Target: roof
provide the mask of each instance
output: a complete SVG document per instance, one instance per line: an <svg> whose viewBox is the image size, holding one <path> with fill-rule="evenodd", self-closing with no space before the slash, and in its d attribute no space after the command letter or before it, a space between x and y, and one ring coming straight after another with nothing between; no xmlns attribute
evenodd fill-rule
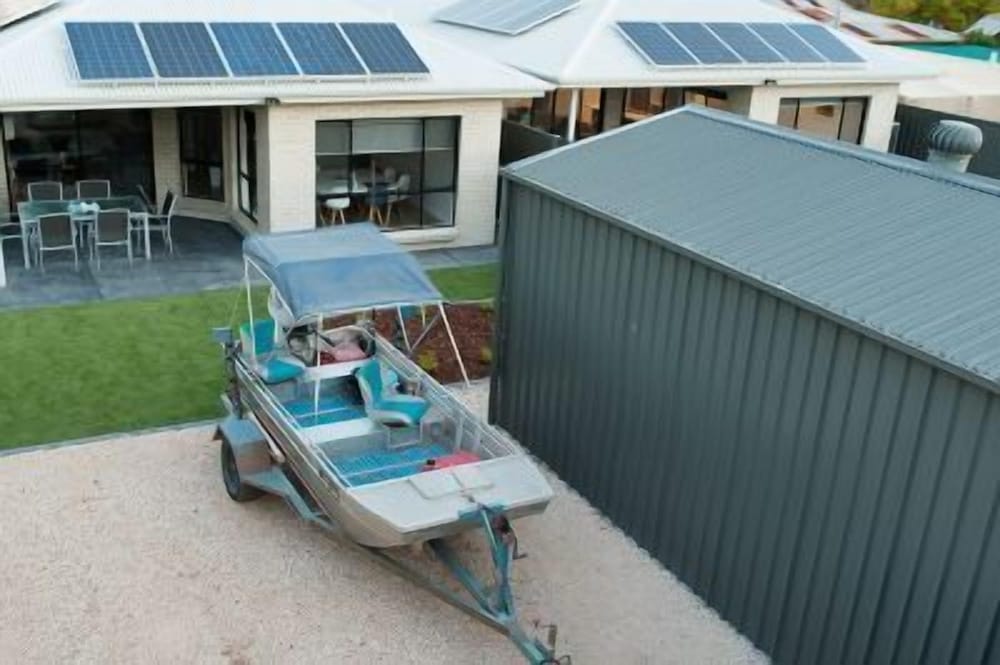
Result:
<svg viewBox="0 0 1000 665"><path fill-rule="evenodd" d="M859 67L843 68L708 67L659 69L649 66L621 36L616 26L617 21L771 22L805 21L787 11L757 0L713 0L707 3L687 0L581 0L578 7L519 35L511 36L440 22L435 17L456 0L363 0L371 6L383 8L397 18L456 44L469 48L560 86L630 87L669 85L760 85L766 79L789 84L836 82L893 82L934 73L894 57L892 52L849 35L841 35L842 39L866 58L867 63Z"/></svg>
<svg viewBox="0 0 1000 665"><path fill-rule="evenodd" d="M965 33L981 33L992 36L1000 34L1000 13L994 13L983 17L967 29Z"/></svg>
<svg viewBox="0 0 1000 665"><path fill-rule="evenodd" d="M278 291L296 321L360 309L401 305L438 303L444 300L414 256L407 252L372 225L364 223L311 231L273 234L254 234L244 239L244 254L270 281Z"/></svg>
<svg viewBox="0 0 1000 665"><path fill-rule="evenodd" d="M1000 122L1000 65L979 60L951 56L914 48L899 48L900 57L937 69L939 73L935 78L902 82L900 89L900 101L907 104L949 113L964 115L980 119Z"/></svg>
<svg viewBox="0 0 1000 665"><path fill-rule="evenodd" d="M777 294L958 372L995 390L1000 389L1000 245L1000 187L987 179L939 170L923 162L814 138L721 112L690 106L510 165L505 176L538 188Z"/></svg>
<svg viewBox="0 0 1000 665"><path fill-rule="evenodd" d="M839 3L841 29L875 42L898 43L956 42L961 40L960 34L944 29L879 15L854 8L842 0L766 0L771 4L790 9L801 15L832 27L835 26Z"/></svg>
<svg viewBox="0 0 1000 665"><path fill-rule="evenodd" d="M311 22L386 21L387 16L350 0L166 0L70 0L0 32L0 111L138 106L170 106L224 104L261 104L272 98L288 103L302 102L489 97L497 98L541 94L549 85L488 58L442 42L404 24L400 26L431 70L430 77L341 81L254 81L127 83L119 85L83 84L75 76L63 23L70 21L296 21Z"/></svg>

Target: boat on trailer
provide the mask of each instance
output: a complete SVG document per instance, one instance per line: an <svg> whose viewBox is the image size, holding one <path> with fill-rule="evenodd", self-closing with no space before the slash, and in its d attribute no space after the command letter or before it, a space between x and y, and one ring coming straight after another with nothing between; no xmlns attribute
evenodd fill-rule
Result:
<svg viewBox="0 0 1000 665"><path fill-rule="evenodd" d="M299 515L374 557L378 561L510 637L530 663L567 663L568 657L554 658L555 628L544 643L520 626L510 581L511 566L518 555L512 520L544 511L554 493L535 463L501 431L489 426L411 360L434 326L443 326L464 377L468 380L440 293L414 258L368 223L315 231L251 236L243 242L248 319L235 335L231 328L216 329L216 339L224 346L229 385L222 399L229 413L218 428L224 485L231 498L242 503L268 493L283 497ZM493 570L492 581L480 581L449 544L449 538L477 529L484 533ZM460 595L431 575L420 572L399 548L420 547L444 567L466 592ZM374 312L390 312L399 332L398 346L375 331ZM267 315L255 319L253 283L261 279L270 286ZM411 342L406 323L419 318L422 330Z"/></svg>

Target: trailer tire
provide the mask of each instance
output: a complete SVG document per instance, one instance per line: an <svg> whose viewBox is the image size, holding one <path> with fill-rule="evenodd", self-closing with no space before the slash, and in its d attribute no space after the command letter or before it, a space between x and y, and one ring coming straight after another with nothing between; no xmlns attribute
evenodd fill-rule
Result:
<svg viewBox="0 0 1000 665"><path fill-rule="evenodd" d="M237 464L235 455L231 445L227 440L223 439L221 446L221 464L223 480L227 493L231 499L237 502L247 502L261 497L265 492L242 482Z"/></svg>

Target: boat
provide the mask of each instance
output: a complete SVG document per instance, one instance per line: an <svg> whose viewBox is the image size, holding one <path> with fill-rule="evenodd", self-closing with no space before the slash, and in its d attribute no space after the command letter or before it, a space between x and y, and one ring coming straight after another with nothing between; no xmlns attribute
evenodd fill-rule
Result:
<svg viewBox="0 0 1000 665"><path fill-rule="evenodd" d="M443 327L467 383L467 375L444 305L445 300L415 258L370 224L354 224L313 231L251 236L244 241L245 293L249 319L234 332L231 327L216 329L216 339L224 347L229 384L223 398L228 414L218 428L223 481L230 498L243 503L268 493L283 497L299 515L376 557L381 562L510 637L531 663L566 662L554 660L554 631L546 645L519 626L510 583L510 567L519 554L512 521L544 511L554 495L550 485L532 459L502 431L488 425L416 364L412 358L435 325ZM494 569L492 584L479 582L449 545L447 539L475 529L485 533ZM401 548L423 548L450 571L472 599L459 597L393 554ZM388 311L398 328L396 343L376 333L373 316ZM254 308L255 283L270 287L266 316ZM411 341L406 322L419 319L422 331Z"/></svg>

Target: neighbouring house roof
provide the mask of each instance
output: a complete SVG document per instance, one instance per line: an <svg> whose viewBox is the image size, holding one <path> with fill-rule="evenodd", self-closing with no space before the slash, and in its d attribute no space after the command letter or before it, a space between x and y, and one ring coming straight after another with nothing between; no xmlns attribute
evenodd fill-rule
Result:
<svg viewBox="0 0 1000 665"><path fill-rule="evenodd" d="M676 85L756 85L770 79L779 83L895 82L932 73L894 57L892 52L849 35L841 35L842 39L868 61L864 65L848 68L766 67L709 67L655 68L647 64L621 36L616 26L617 21L769 22L807 22L802 18L758 0L713 0L708 3L688 0L580 0L578 6L521 34L512 36L438 21L436 17L456 0L365 0L370 6L383 8L401 20L454 43L494 58L559 86L569 87L582 86L610 87Z"/></svg>
<svg viewBox="0 0 1000 665"><path fill-rule="evenodd" d="M874 42L897 43L956 42L962 39L958 33L940 28L878 15L853 8L844 0L766 0L771 4L790 9L801 15L832 27L836 24L837 5L840 3L841 29Z"/></svg>
<svg viewBox="0 0 1000 665"><path fill-rule="evenodd" d="M53 5L57 4L58 0L0 0L0 28L39 12Z"/></svg>
<svg viewBox="0 0 1000 665"><path fill-rule="evenodd" d="M269 100L293 102L396 100L490 97L498 98L539 94L549 87L544 82L476 53L443 42L404 24L400 26L431 72L429 76L391 79L271 81L133 82L112 85L81 82L76 75L64 27L67 21L166 21L307 22L388 21L386 15L346 0L68 0L48 11L0 31L0 111L76 108L264 103Z"/></svg>
<svg viewBox="0 0 1000 665"><path fill-rule="evenodd" d="M983 17L967 29L965 33L981 33L992 36L1000 35L1000 13L995 13Z"/></svg>
<svg viewBox="0 0 1000 665"><path fill-rule="evenodd" d="M996 389L1000 387L1000 223L1000 187L988 179L941 170L923 162L820 139L713 110L687 107L516 163L504 171L508 177L543 190L775 293L967 375Z"/></svg>
<svg viewBox="0 0 1000 665"><path fill-rule="evenodd" d="M948 113L952 113L1000 123L1000 64L901 47L899 56L938 70L938 75L930 79L906 81L900 85L900 102Z"/></svg>

